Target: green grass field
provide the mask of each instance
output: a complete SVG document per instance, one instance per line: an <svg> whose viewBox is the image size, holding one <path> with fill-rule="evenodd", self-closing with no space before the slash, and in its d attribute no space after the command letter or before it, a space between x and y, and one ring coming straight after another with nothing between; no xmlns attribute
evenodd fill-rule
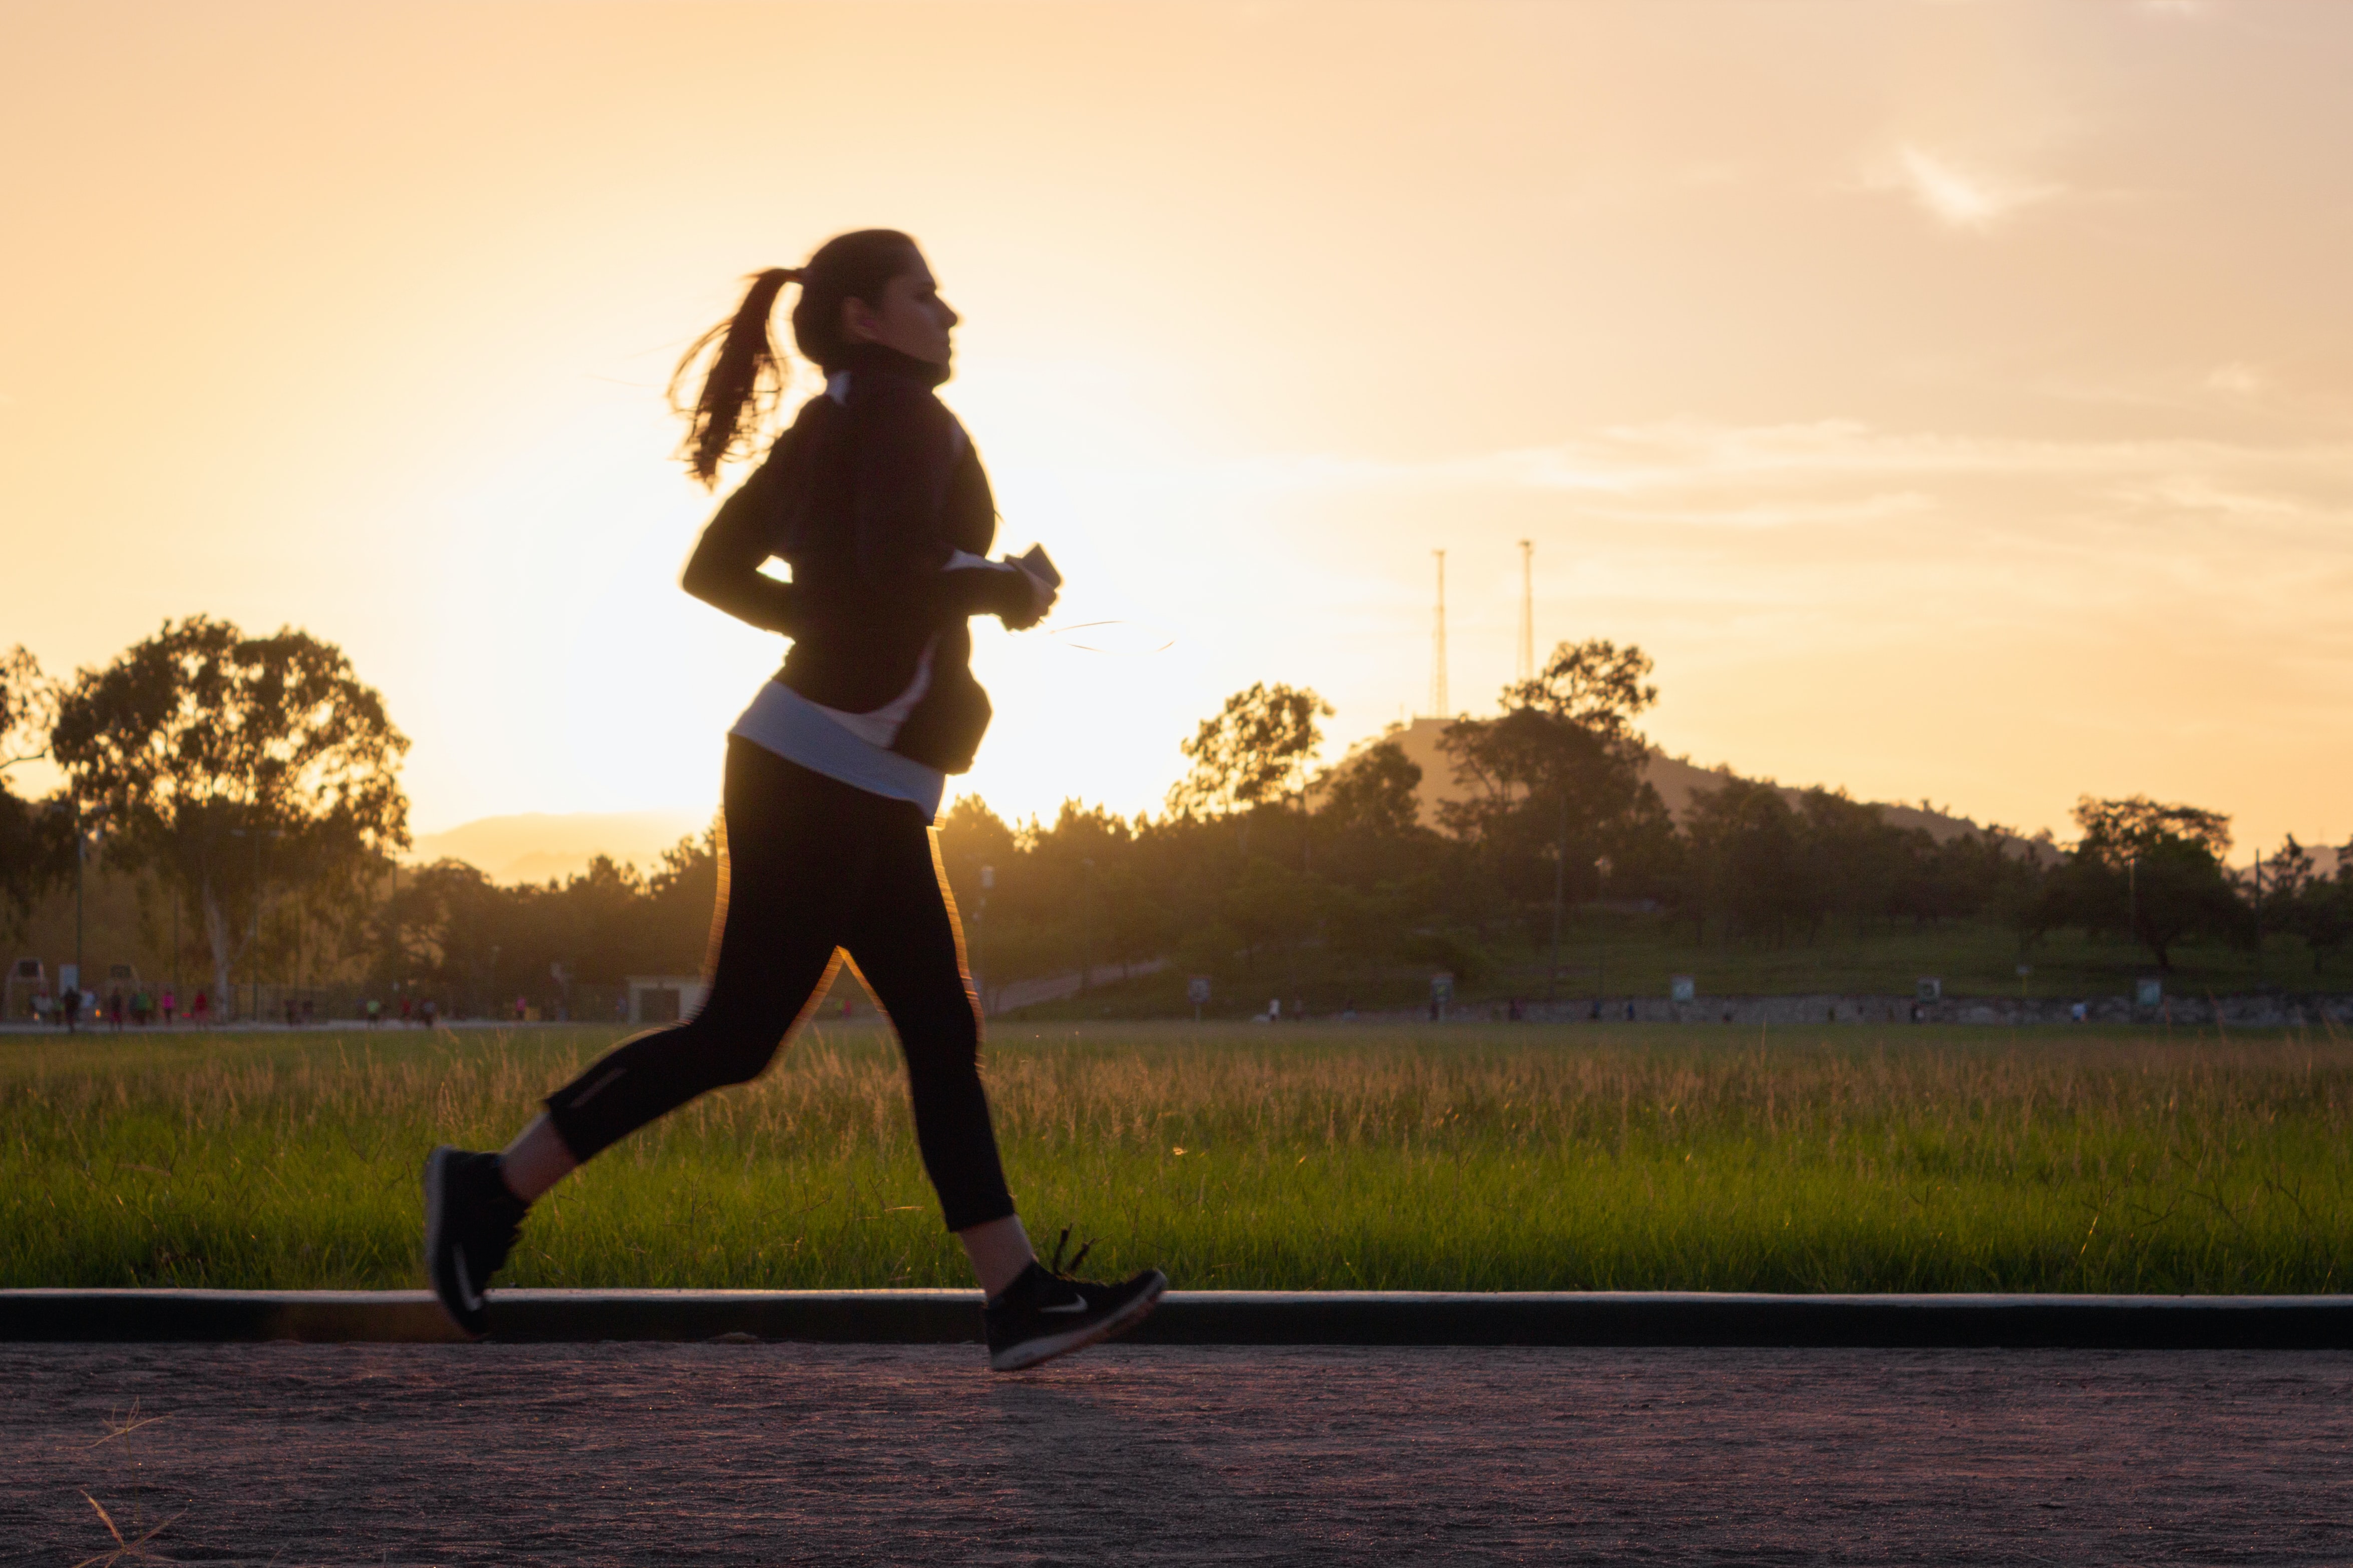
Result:
<svg viewBox="0 0 2353 1568"><path fill-rule="evenodd" d="M1180 1288L1599 1289L2295 1292L2338 1289L2353 1226L2353 1040L2326 1037L1844 1028L1758 1032L1658 1026L1366 1028L1127 1024L996 1029L989 1074L1009 1171L1033 1232L1100 1237L1090 1271L1159 1262ZM493 1146L531 1113L536 1098L617 1037L611 1028L426 1035L0 1037L0 1285L396 1288L419 1285L417 1165L436 1141ZM918 1165L894 1047L875 1030L808 1032L762 1081L704 1100L597 1160L535 1210L505 1283L539 1286L839 1288L968 1283Z"/></svg>

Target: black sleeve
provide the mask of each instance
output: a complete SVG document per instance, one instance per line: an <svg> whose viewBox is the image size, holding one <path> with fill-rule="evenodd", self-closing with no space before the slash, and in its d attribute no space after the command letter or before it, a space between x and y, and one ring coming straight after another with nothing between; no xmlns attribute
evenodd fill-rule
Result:
<svg viewBox="0 0 2353 1568"><path fill-rule="evenodd" d="M781 499L778 492L783 466L780 454L773 456L725 500L703 531L681 577L681 585L689 594L754 626L791 637L800 635L797 619L797 592L793 584L765 576L758 569L772 554Z"/></svg>
<svg viewBox="0 0 2353 1568"><path fill-rule="evenodd" d="M954 418L927 391L894 377L877 376L856 400L849 437L858 570L869 586L887 593L932 625L988 613L1017 619L1029 614L1032 595L1023 573L996 568L944 569L952 552L942 524L956 465L968 457L965 437Z"/></svg>

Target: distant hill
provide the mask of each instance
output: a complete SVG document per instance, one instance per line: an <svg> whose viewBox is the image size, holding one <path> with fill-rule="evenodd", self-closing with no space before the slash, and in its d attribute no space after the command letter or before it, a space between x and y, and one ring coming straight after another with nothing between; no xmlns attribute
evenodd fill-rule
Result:
<svg viewBox="0 0 2353 1568"><path fill-rule="evenodd" d="M599 853L648 872L659 864L662 854L684 836L700 835L707 824L688 813L652 811L607 814L526 814L480 818L438 834L417 836L408 859L420 865L448 858L479 867L495 882L510 885L565 879L582 872Z"/></svg>
<svg viewBox="0 0 2353 1568"><path fill-rule="evenodd" d="M1392 740L1422 771L1419 797L1421 821L1430 827L1439 826L1438 807L1442 801L1468 799L1469 790L1454 781L1451 763L1440 748L1440 738L1452 720L1417 718L1409 724L1376 740ZM1671 815L1680 822L1687 816L1695 795L1714 790L1733 774L1725 768L1709 769L1654 752L1644 764L1644 778L1656 791ZM1899 828L1924 828L1938 842L1983 830L1974 820L1922 806L1879 803L1875 805L1883 820ZM1791 786L1775 785L1794 807L1804 790Z"/></svg>

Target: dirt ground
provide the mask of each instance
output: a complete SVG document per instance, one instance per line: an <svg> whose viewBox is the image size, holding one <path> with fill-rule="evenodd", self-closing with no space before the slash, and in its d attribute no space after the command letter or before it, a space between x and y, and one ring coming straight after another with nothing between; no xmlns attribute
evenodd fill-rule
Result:
<svg viewBox="0 0 2353 1568"><path fill-rule="evenodd" d="M129 1540L169 1518L143 1550L164 1561L264 1564L1268 1563L2348 1563L2353 1546L2353 1353L1409 1350L1111 1347L1018 1378L990 1377L974 1347L604 1344L586 1346L87 1346L0 1344L0 1564L70 1564L116 1550L85 1490Z"/></svg>

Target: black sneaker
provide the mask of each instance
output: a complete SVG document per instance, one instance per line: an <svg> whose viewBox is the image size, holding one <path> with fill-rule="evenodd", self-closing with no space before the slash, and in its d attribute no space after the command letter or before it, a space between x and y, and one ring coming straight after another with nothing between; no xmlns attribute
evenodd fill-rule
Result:
<svg viewBox="0 0 2353 1568"><path fill-rule="evenodd" d="M498 1154L469 1152L444 1144L429 1154L424 1172L427 1262L432 1289L447 1315L466 1335L478 1340L489 1331L483 1295L491 1278L507 1258L528 1205L512 1194L501 1178Z"/></svg>
<svg viewBox="0 0 2353 1568"><path fill-rule="evenodd" d="M985 1305L984 1321L992 1371L1009 1372L1029 1367L1124 1332L1146 1317L1167 1287L1166 1278L1157 1269L1147 1269L1121 1283L1099 1283L1075 1279L1060 1266L1060 1253L1070 1233L1066 1229L1056 1247L1053 1267L1033 1261L1017 1279ZM1075 1270L1088 1248L1082 1247L1069 1267Z"/></svg>

